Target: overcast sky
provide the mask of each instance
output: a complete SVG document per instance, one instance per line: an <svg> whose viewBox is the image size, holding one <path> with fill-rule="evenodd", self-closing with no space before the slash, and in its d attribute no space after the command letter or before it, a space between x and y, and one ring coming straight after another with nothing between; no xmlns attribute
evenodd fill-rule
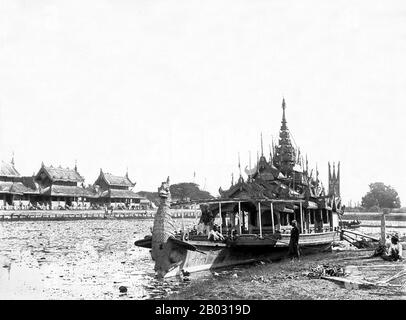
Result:
<svg viewBox="0 0 406 320"><path fill-rule="evenodd" d="M251 151L253 162L260 147L260 133L263 132L266 154L273 135L277 138L280 126L282 96L286 98L288 126L302 152L308 154L310 167L318 165L321 179L327 186L327 162L341 161L341 189L344 202L361 200L371 182L381 181L394 187L399 193L402 205L406 204L405 144L406 60L406 1L275 1L231 0L196 1L96 0L92 1L0 0L0 158L9 161L14 150L16 167L25 176L38 171L41 163L73 167L77 158L79 172L92 184L101 169L119 175L129 170L129 175L137 184L134 190L155 190L168 175L173 183L193 180L194 171L198 183L214 194L230 185L232 172L238 178L238 151L241 155L242 168L248 163L248 152Z"/></svg>

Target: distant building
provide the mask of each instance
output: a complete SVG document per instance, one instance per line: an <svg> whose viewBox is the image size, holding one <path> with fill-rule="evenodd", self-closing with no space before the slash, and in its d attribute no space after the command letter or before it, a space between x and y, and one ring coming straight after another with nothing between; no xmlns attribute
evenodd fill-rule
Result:
<svg viewBox="0 0 406 320"><path fill-rule="evenodd" d="M14 159L9 163L1 161L0 172L0 208L10 209L16 207L29 204L29 194L37 192L34 190L32 190L23 184L23 179L24 179L16 169L14 165Z"/></svg>
<svg viewBox="0 0 406 320"><path fill-rule="evenodd" d="M84 187L84 179L77 170L77 166L75 165L74 169L49 166L45 166L43 162L33 181L39 185L40 193L41 197L38 200L52 209L65 208L66 206L74 208L89 208L91 200L96 197L96 195Z"/></svg>
<svg viewBox="0 0 406 320"><path fill-rule="evenodd" d="M109 173L105 173L101 170L98 178L92 186L84 187L84 179L79 173L76 164L73 169L67 168L48 166L42 163L39 171L31 176L21 176L15 167L14 158L9 162L1 161L0 170L0 209L88 209L92 207L98 207L106 205L124 209L146 209L151 208L151 201L130 190L136 185L129 178L127 173L123 176L116 176Z"/></svg>
<svg viewBox="0 0 406 320"><path fill-rule="evenodd" d="M0 207L7 209L14 207L15 203L20 201L24 196L25 187L22 183L22 178L20 174L14 166L14 159L10 163L2 161L0 168Z"/></svg>
<svg viewBox="0 0 406 320"><path fill-rule="evenodd" d="M131 190L135 185L128 177L128 172L123 176L118 176L103 172L101 168L99 176L95 182L94 187L98 194L98 203L102 205L106 205L115 207L130 208L142 206L141 201L145 202L145 198L139 195Z"/></svg>

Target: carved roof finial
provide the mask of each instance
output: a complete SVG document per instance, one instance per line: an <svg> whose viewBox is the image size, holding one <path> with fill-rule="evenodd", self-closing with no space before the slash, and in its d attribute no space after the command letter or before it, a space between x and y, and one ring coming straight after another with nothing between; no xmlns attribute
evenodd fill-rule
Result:
<svg viewBox="0 0 406 320"><path fill-rule="evenodd" d="M284 97L283 96L282 107L283 111L282 122L283 127L286 127L286 117L285 113L286 105Z"/></svg>
<svg viewBox="0 0 406 320"><path fill-rule="evenodd" d="M306 153L306 172L308 172L308 158Z"/></svg>
<svg viewBox="0 0 406 320"><path fill-rule="evenodd" d="M11 163L14 167L15 164L14 157L14 152L13 150L12 155Z"/></svg>
<svg viewBox="0 0 406 320"><path fill-rule="evenodd" d="M262 131L261 134L261 157L263 157L263 142Z"/></svg>
<svg viewBox="0 0 406 320"><path fill-rule="evenodd" d="M242 176L241 171L240 157L240 153L238 151L238 165L240 178Z"/></svg>
<svg viewBox="0 0 406 320"><path fill-rule="evenodd" d="M337 176L336 177L339 182L340 178L340 160L338 163L337 174Z"/></svg>
<svg viewBox="0 0 406 320"><path fill-rule="evenodd" d="M259 155L257 150L257 173L259 173Z"/></svg>

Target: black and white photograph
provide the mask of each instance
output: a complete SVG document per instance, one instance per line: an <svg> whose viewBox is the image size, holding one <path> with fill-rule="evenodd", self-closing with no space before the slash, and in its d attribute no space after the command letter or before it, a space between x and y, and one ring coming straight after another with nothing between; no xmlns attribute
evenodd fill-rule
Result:
<svg viewBox="0 0 406 320"><path fill-rule="evenodd" d="M150 314L155 320L171 316L190 318L226 315L249 319L256 317L255 301L298 301L406 300L406 154L404 145L406 117L406 1L396 0L307 0L114 0L0 0L0 300L115 300L153 303Z"/></svg>

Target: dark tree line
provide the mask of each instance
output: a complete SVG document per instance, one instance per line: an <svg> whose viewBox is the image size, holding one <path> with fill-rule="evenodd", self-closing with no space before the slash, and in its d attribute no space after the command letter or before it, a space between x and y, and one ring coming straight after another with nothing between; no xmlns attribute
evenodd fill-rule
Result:
<svg viewBox="0 0 406 320"><path fill-rule="evenodd" d="M362 206L368 210L373 211L379 211L383 208L390 208L388 209L400 208L401 204L400 199L396 190L390 186L388 186L381 182L376 182L369 185L370 190L362 199Z"/></svg>
<svg viewBox="0 0 406 320"><path fill-rule="evenodd" d="M200 189L198 184L186 182L185 183L181 183L170 185L171 197L173 201L183 201L196 200L213 199L214 197L208 192ZM141 191L137 193L144 197L145 197L156 205L159 205L160 198L159 197L158 192Z"/></svg>

